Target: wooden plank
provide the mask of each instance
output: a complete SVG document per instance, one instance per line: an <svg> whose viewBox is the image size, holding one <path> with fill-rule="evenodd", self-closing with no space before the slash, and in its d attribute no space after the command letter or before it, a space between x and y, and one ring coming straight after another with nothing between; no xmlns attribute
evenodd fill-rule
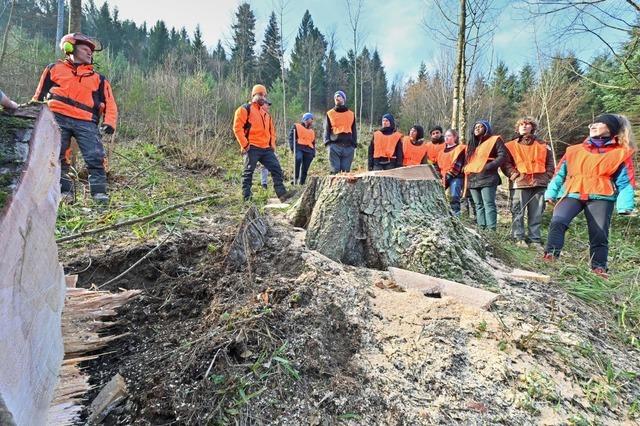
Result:
<svg viewBox="0 0 640 426"><path fill-rule="evenodd" d="M464 304L486 310L490 307L493 302L499 298L498 294L452 281L398 268L390 267L389 270L391 277L398 285L406 290L416 290L420 291L426 295L437 295L454 298Z"/></svg>
<svg viewBox="0 0 640 426"><path fill-rule="evenodd" d="M92 402L89 408L90 415L88 421L89 424L97 424L116 406L127 396L127 390L125 380L120 374L116 374L99 393Z"/></svg>
<svg viewBox="0 0 640 426"><path fill-rule="evenodd" d="M533 281L543 283L550 283L550 276L529 271L519 269L515 269L507 275L516 280Z"/></svg>

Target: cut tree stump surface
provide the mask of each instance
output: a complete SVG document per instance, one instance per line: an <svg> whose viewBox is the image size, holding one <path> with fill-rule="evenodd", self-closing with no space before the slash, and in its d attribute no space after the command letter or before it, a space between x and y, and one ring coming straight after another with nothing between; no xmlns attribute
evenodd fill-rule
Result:
<svg viewBox="0 0 640 426"><path fill-rule="evenodd" d="M422 165L391 170L310 178L301 196L289 211L288 217L294 226L307 228L306 243L308 248L319 251L331 259L346 264L384 270L391 266L458 280L487 283L493 283L495 279L485 260L485 253L481 237L468 231L459 219L453 215L441 184L435 175L431 166Z"/></svg>
<svg viewBox="0 0 640 426"><path fill-rule="evenodd" d="M467 305L474 306L486 310L499 298L498 294L477 288L444 279L434 277L402 269L390 267L389 270L391 276L395 283L406 290L418 290L428 296L433 295L439 295L453 298Z"/></svg>

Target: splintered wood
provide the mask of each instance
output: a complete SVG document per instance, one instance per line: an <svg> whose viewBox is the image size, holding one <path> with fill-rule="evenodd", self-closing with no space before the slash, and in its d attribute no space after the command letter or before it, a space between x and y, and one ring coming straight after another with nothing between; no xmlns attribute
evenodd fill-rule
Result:
<svg viewBox="0 0 640 426"><path fill-rule="evenodd" d="M123 336L119 335L105 336L104 332L115 323L104 319L117 316L116 309L126 303L139 294L140 290L130 290L114 293L103 291L95 291L82 288L74 288L76 279L72 276L66 279L68 287L62 317L62 329L65 353L63 364L60 373L60 377L48 415L48 424L65 425L77 421L83 408L82 399L84 395L90 388L89 379L79 366L80 362L97 358L100 355L86 355L104 348L110 342Z"/></svg>

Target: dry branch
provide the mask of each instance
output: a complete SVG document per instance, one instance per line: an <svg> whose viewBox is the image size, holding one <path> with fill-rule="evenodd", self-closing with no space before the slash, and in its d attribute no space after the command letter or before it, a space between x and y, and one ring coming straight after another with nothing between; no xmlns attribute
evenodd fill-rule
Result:
<svg viewBox="0 0 640 426"><path fill-rule="evenodd" d="M91 229L57 239L56 242L59 243L70 241L87 236L101 233L107 231L131 225L150 221L165 214L170 211L178 209L187 206L200 203L217 197L220 194L214 194L206 196L198 197L176 204L167 207L152 214L121 222L104 227Z"/></svg>

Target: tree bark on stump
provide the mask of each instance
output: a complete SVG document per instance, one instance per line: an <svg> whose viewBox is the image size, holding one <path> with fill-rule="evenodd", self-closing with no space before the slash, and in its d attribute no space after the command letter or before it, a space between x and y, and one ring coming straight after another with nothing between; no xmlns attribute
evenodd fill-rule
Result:
<svg viewBox="0 0 640 426"><path fill-rule="evenodd" d="M430 166L422 165L356 175L339 175L310 179L300 199L294 205L289 217L294 226L307 227L306 243L309 248L317 250L332 259L347 264L384 270L392 266L441 277L460 280L467 278L479 282L492 282L493 278L484 261L485 253L479 236L471 232L452 214L442 186Z"/></svg>

